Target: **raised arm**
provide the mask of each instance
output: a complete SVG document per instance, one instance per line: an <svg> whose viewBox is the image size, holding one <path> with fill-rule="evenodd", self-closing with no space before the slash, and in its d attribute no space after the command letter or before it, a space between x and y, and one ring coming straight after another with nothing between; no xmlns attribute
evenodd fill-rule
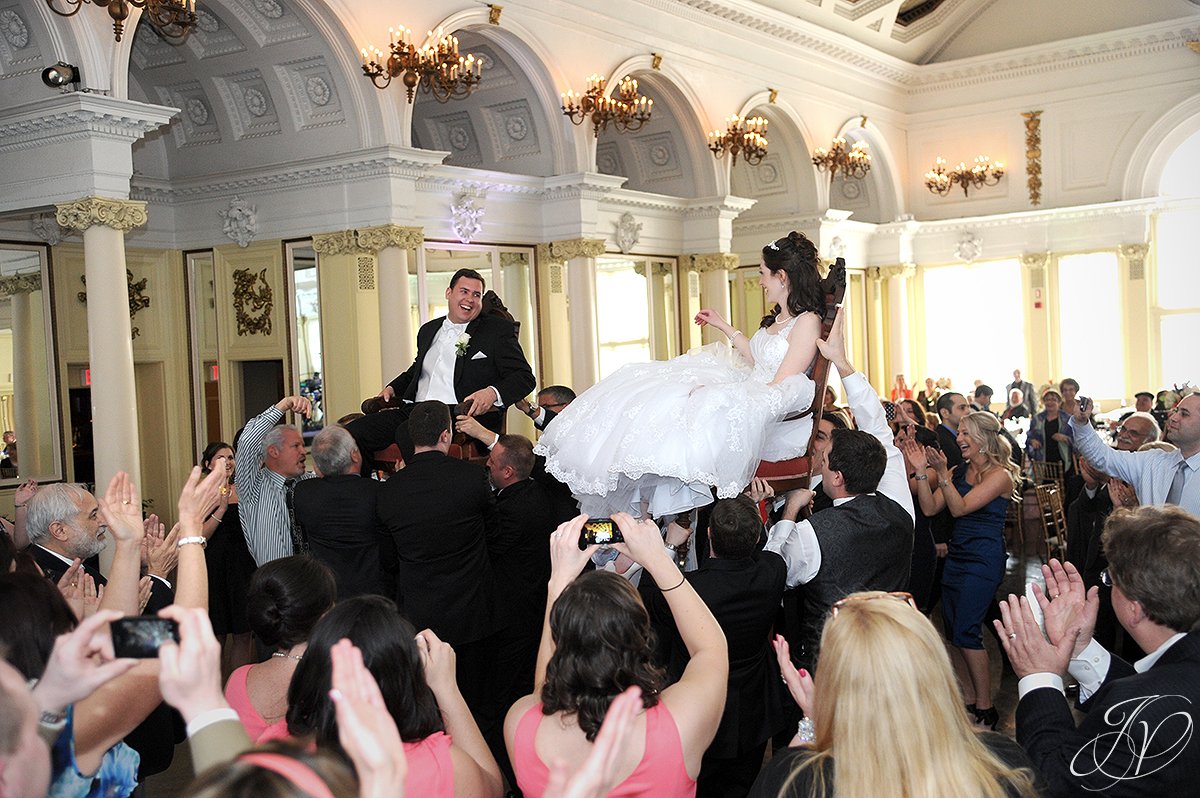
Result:
<svg viewBox="0 0 1200 798"><path fill-rule="evenodd" d="M100 609L116 609L126 615L140 615L139 586L142 540L145 533L140 496L137 488L125 472L119 472L112 478L104 495L98 497L98 510L110 533L116 542L115 552Z"/></svg>
<svg viewBox="0 0 1200 798"><path fill-rule="evenodd" d="M667 601L680 636L691 657L679 681L664 690L662 697L674 718L680 734L688 773L694 777L698 773L704 752L712 741L724 709L729 670L728 651L725 635L711 612L663 548L661 535L656 524L646 519L636 520L623 512L612 516L622 532L624 542L613 546L638 562L655 581Z"/></svg>
<svg viewBox="0 0 1200 798"><path fill-rule="evenodd" d="M1076 399L1064 403L1064 410L1070 413L1069 428L1075 449L1083 457L1097 470L1135 485L1139 483L1142 473L1152 458L1146 457L1143 453L1118 451L1105 443L1090 422L1092 403L1088 401L1086 407L1081 407Z"/></svg>

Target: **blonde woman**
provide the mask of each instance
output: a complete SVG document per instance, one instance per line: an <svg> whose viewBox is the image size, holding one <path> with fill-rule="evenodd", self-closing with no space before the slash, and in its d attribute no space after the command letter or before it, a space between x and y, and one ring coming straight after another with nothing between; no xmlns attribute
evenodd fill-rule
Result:
<svg viewBox="0 0 1200 798"><path fill-rule="evenodd" d="M1003 577L1006 558L1003 529L1007 506L1019 481L1018 469L1011 461L1011 447L1000 434L1000 422L989 412L978 411L968 414L960 423L957 440L965 461L950 472L945 455L938 449L909 442L902 448L917 482L917 500L927 517L947 509L956 520L942 578L944 629L967 675L963 683L964 697L978 724L994 729L999 721L992 700L989 661L980 630Z"/></svg>
<svg viewBox="0 0 1200 798"><path fill-rule="evenodd" d="M1037 795L1026 755L1014 741L1000 734L974 731L963 713L945 647L930 621L913 606L909 594L871 592L854 594L836 603L822 635L820 672L815 681L792 666L786 643L778 637L776 647L785 681L812 724L812 740L776 754L760 774L750 794L751 798L898 798L915 795L924 798L1023 798Z"/></svg>

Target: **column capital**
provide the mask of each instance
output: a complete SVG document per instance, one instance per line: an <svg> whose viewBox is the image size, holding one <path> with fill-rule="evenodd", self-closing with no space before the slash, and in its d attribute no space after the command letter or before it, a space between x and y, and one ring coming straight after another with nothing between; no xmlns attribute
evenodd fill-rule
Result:
<svg viewBox="0 0 1200 798"><path fill-rule="evenodd" d="M41 275L36 273L20 274L0 279L0 295L9 296L34 292L42 289Z"/></svg>
<svg viewBox="0 0 1200 798"><path fill-rule="evenodd" d="M671 268L664 263L657 261L651 261L649 264L649 270L648 272L650 276L665 276L671 273ZM637 274L641 276L647 276L647 270L645 262L639 262L634 265L634 269Z"/></svg>
<svg viewBox="0 0 1200 798"><path fill-rule="evenodd" d="M329 233L314 234L312 238L314 251L318 254L328 256L357 253L359 249L354 230L345 230Z"/></svg>
<svg viewBox="0 0 1200 798"><path fill-rule="evenodd" d="M1148 244L1141 243L1137 244L1123 245L1118 247L1118 254L1125 259L1129 267L1129 276L1131 280L1140 280L1145 279L1145 261L1149 251Z"/></svg>
<svg viewBox="0 0 1200 798"><path fill-rule="evenodd" d="M900 264L878 267L878 278L910 278L916 275L916 264L912 263L904 263Z"/></svg>
<svg viewBox="0 0 1200 798"><path fill-rule="evenodd" d="M867 266L864 271L868 279L879 281L883 278L881 267L875 266Z"/></svg>
<svg viewBox="0 0 1200 798"><path fill-rule="evenodd" d="M691 255L689 269L701 274L713 271L722 270L729 271L736 270L740 265L740 259L736 254L716 252L712 253Z"/></svg>
<svg viewBox="0 0 1200 798"><path fill-rule="evenodd" d="M369 251L374 252L390 247L412 250L420 248L424 243L423 228L388 224L379 226L357 229L356 235L359 248Z"/></svg>
<svg viewBox="0 0 1200 798"><path fill-rule="evenodd" d="M558 241L537 245L536 250L539 261L545 263L563 263L577 257L597 257L604 254L606 247L605 239L594 239L580 238L576 239Z"/></svg>
<svg viewBox="0 0 1200 798"><path fill-rule="evenodd" d="M1050 252L1041 252L1039 253L1028 253L1021 256L1022 265L1026 268L1032 270L1045 268L1049 264Z"/></svg>
<svg viewBox="0 0 1200 798"><path fill-rule="evenodd" d="M124 233L147 222L146 203L141 201L112 199L95 196L56 205L56 221L61 227L83 231L94 225L106 226Z"/></svg>

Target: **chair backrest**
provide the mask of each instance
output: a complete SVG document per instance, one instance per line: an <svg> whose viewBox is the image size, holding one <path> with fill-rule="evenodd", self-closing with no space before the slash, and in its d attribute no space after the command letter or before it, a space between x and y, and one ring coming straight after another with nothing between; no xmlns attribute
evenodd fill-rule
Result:
<svg viewBox="0 0 1200 798"><path fill-rule="evenodd" d="M1048 556L1052 556L1050 549L1051 545L1056 546L1065 557L1068 529L1062 501L1062 493L1054 484L1040 484L1035 486L1035 490L1042 521Z"/></svg>
<svg viewBox="0 0 1200 798"><path fill-rule="evenodd" d="M825 299L825 306L822 318L821 339L827 339L845 296L846 284L846 266L844 258L838 257L831 266L828 275L823 279L821 284ZM812 409L812 426L805 454L810 455L817 431L823 415L824 397L828 379L829 361L818 352L813 367L811 377L815 385L815 389ZM804 487L809 485L806 477Z"/></svg>
<svg viewBox="0 0 1200 798"><path fill-rule="evenodd" d="M1031 466L1034 483L1039 485L1047 483L1051 483L1061 492L1064 488L1064 473L1063 464L1056 462L1033 461Z"/></svg>

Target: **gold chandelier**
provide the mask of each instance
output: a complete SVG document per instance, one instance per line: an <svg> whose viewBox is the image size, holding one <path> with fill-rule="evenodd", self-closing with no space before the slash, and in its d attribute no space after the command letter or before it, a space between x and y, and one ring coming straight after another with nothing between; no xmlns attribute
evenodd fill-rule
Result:
<svg viewBox="0 0 1200 798"><path fill-rule="evenodd" d="M743 116L733 115L726 119L727 127L725 131L713 130L708 133L708 147L719 160L728 151L735 164L739 154L745 163L752 166L760 163L767 154L768 142L766 136L768 121L760 116L747 119Z"/></svg>
<svg viewBox="0 0 1200 798"><path fill-rule="evenodd" d="M177 44L185 40L197 20L195 12L195 0L64 0L69 10L63 11L56 7L55 0L46 0L48 7L55 13L65 17L73 16L88 2L106 9L112 21L116 41L121 42L125 23L131 12L131 7L141 9L143 18L149 21L159 35L172 43Z"/></svg>
<svg viewBox="0 0 1200 798"><path fill-rule="evenodd" d="M481 79L483 60L472 55L460 56L458 39L439 30L434 43L418 49L412 42L410 29L400 26L399 30L389 27L389 43L390 55L381 63L385 53L377 48L361 49L363 74L379 89L386 89L393 78L402 76L408 102L413 103L415 90L419 87L442 103L469 95ZM433 39L435 34L430 30L426 39Z"/></svg>
<svg viewBox="0 0 1200 798"><path fill-rule="evenodd" d="M871 157L868 144L860 140L848 148L846 138L839 136L832 140L831 148L817 148L812 154L812 163L822 172L829 171L831 182L840 171L845 178L862 179L871 170Z"/></svg>
<svg viewBox="0 0 1200 798"><path fill-rule="evenodd" d="M970 188L978 189L984 186L996 185L1005 173L1003 162L992 163L988 156L980 155L975 158L972 166L968 168L963 161L952 169L946 169L947 161L941 157L937 157L934 167L925 173L925 185L930 191L944 197L957 185L961 187L966 197Z"/></svg>
<svg viewBox="0 0 1200 798"><path fill-rule="evenodd" d="M606 77L593 74L588 78L587 89L581 96L569 89L561 95L563 112L574 124L579 125L586 119L592 119L595 137L611 123L618 131L637 131L652 117L653 100L639 94L637 80L627 76L620 82L613 96L604 96Z"/></svg>

